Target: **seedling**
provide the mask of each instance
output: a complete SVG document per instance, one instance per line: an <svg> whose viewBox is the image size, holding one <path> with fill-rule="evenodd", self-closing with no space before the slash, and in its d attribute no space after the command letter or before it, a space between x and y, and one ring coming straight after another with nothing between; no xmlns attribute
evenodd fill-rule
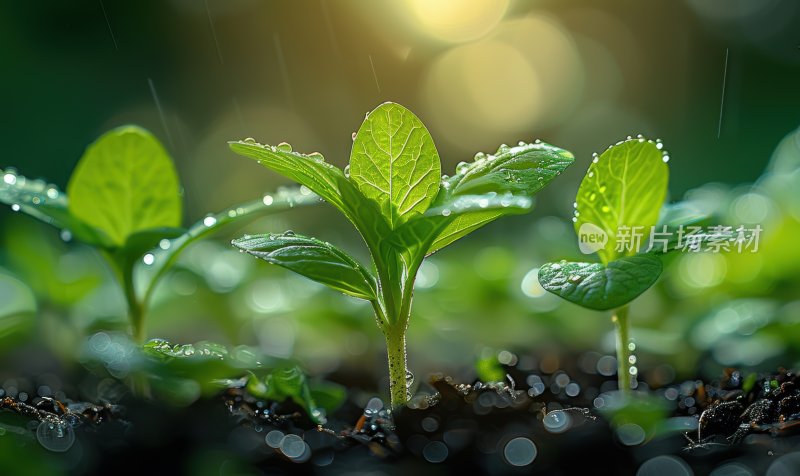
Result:
<svg viewBox="0 0 800 476"><path fill-rule="evenodd" d="M62 237L72 237L98 250L108 261L124 292L132 334L140 343L145 339L145 316L148 303L157 284L187 246L228 224L257 216L263 213L288 209L294 206L318 203L317 196L295 192L284 192L237 206L216 215L209 215L186 230L179 227L182 220L181 189L172 160L160 142L146 130L132 126L124 126L108 132L87 148L71 176L66 193L40 180L30 180L11 169L0 170L0 202L10 205L13 210L27 213L62 230Z"/></svg>
<svg viewBox="0 0 800 476"><path fill-rule="evenodd" d="M651 229L659 223L668 228L698 220L700 216L688 213L681 207L673 207L658 220L667 193L669 156L663 151L661 142L646 140L640 136L616 143L594 159L580 185L575 202L574 225L583 253L597 252L600 263L562 261L543 265L539 272L539 281L546 290L583 307L594 310L613 310L612 320L615 324L619 388L624 395L630 392L633 367L629 364L630 354L628 304L653 285L661 274L662 264L656 253L671 250L669 246L647 250ZM636 232L641 236L636 243Z"/></svg>
<svg viewBox="0 0 800 476"><path fill-rule="evenodd" d="M368 114L354 138L349 165L344 171L326 162L320 153L304 154L294 152L289 144L263 145L251 139L229 143L233 151L256 160L265 166L305 186L342 212L357 229L368 247L372 261L371 271L343 251L326 242L292 233L247 236L233 241L234 246L266 261L286 268L351 296L369 301L387 344L391 401L394 408L408 401L409 374L407 370L406 331L409 322L414 284L418 269L425 257L501 216L528 211L533 205L532 197L573 162L573 155L567 151L538 141L530 144L522 142L516 147L501 146L495 154L476 153L474 162L459 164L453 177L441 176L440 160L432 138L422 122L406 108L394 103L384 103Z"/></svg>

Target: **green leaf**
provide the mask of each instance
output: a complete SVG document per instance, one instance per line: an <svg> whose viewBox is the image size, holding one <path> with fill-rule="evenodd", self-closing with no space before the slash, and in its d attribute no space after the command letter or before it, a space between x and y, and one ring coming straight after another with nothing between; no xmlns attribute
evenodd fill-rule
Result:
<svg viewBox="0 0 800 476"><path fill-rule="evenodd" d="M188 246L217 232L224 227L236 224L242 224L257 217L271 213L275 213L302 206L307 206L320 203L319 197L311 193L300 191L296 189L282 189L274 194L268 194L260 199L238 205L216 214L208 215L194 224L184 233L176 238L172 239L165 237L159 240L156 247L151 250L153 257L152 263L137 268L137 279L142 282L145 296L144 301L147 302L159 281Z"/></svg>
<svg viewBox="0 0 800 476"><path fill-rule="evenodd" d="M423 256L430 253L431 248L441 237L442 230L447 229L456 220L476 214L498 213L498 216L516 213L525 213L533 207L533 199L526 196L515 196L508 193L501 195L492 192L481 195L468 195L452 197L452 201L442 204L438 204L428 209L422 217L415 218L405 223L393 232L388 241L403 253L412 256Z"/></svg>
<svg viewBox="0 0 800 476"><path fill-rule="evenodd" d="M102 231L109 237L112 246L117 247L124 245L129 236L137 232L153 228L179 226L181 221L181 208L180 186L172 160L160 142L149 132L134 126L124 126L108 132L88 147L72 174L67 190L70 197L69 208L71 214L89 225Z"/></svg>
<svg viewBox="0 0 800 476"><path fill-rule="evenodd" d="M543 142L538 141L531 144L521 143L516 147L501 146L495 154L489 155L482 153L476 154L474 163L463 162L457 166L457 174L443 179L442 186L434 206L439 207L456 200L458 196L481 194L490 192L501 195L510 193L515 196L532 197L547 185L573 163L574 157L570 152ZM458 215L442 229L427 251L430 254L446 246L460 238L506 214L514 212L513 208L501 208L495 210L479 211Z"/></svg>
<svg viewBox="0 0 800 476"><path fill-rule="evenodd" d="M316 239L288 232L280 235L272 234L251 236L247 235L232 242L234 246L268 262L281 266L346 294L363 299L376 300L376 289L375 278L362 266L346 253L330 244Z"/></svg>
<svg viewBox="0 0 800 476"><path fill-rule="evenodd" d="M691 202L684 201L668 204L664 204L661 209L656 227L660 227L665 225L669 227L675 227L691 225L702 222L710 216L698 208Z"/></svg>
<svg viewBox="0 0 800 476"><path fill-rule="evenodd" d="M331 413L340 407L346 401L347 392L345 387L336 383L319 380L310 380L309 384L311 396L316 404L320 407L326 410L326 412Z"/></svg>
<svg viewBox="0 0 800 476"><path fill-rule="evenodd" d="M652 286L660 275L663 266L659 258L642 255L620 258L607 264L563 261L556 263L547 263L540 268L538 276L540 284L548 291L578 305L595 310L605 310L617 308L630 302Z"/></svg>
<svg viewBox="0 0 800 476"><path fill-rule="evenodd" d="M597 252L603 263L608 263L620 256L636 254L639 250L631 249L623 253L617 250L617 238L620 227L629 227L647 235L658 220L660 210L666 195L668 179L668 170L665 153L661 149L661 144L643 139L629 139L610 147L592 162L579 188L576 200L575 230L581 236L581 227L602 230L607 236L606 242Z"/></svg>
<svg viewBox="0 0 800 476"><path fill-rule="evenodd" d="M0 272L0 342L4 342L7 337L22 334L32 329L35 322L36 300L31 290L23 283L10 275Z"/></svg>
<svg viewBox="0 0 800 476"><path fill-rule="evenodd" d="M312 420L319 424L326 424L326 417L325 410L318 405L314 399L306 376L300 368L296 366L277 368L268 373L261 381L255 374L251 374L247 384L247 389L249 393L258 398L280 402L290 398L305 409Z"/></svg>
<svg viewBox="0 0 800 476"><path fill-rule="evenodd" d="M413 216L421 214L427 209L439 190L441 167L439 156L431 136L421 121L409 110L398 104L386 102L367 115L354 140L350 160L350 176L352 181L366 197L378 203L383 215L391 227L395 228Z"/></svg>
<svg viewBox="0 0 800 476"><path fill-rule="evenodd" d="M104 233L91 227L70 213L66 194L53 184L48 184L41 180L33 180L20 175L13 169L0 169L0 202L10 206L16 211L20 211L51 225L64 230L68 230L74 237L87 244L101 246L110 246L111 242Z"/></svg>

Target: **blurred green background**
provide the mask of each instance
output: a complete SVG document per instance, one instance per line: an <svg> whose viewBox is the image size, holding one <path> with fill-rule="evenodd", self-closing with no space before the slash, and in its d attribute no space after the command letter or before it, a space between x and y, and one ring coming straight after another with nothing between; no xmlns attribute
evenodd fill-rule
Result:
<svg viewBox="0 0 800 476"><path fill-rule="evenodd" d="M267 143L290 141L299 152L321 151L335 165L347 164L352 135L367 112L385 100L400 102L420 116L435 139L446 172L478 151L493 151L499 144L539 138L575 152L576 164L540 195L534 214L502 220L432 257L421 273L409 335L410 367L420 375L435 370L454 372L469 366L485 346L544 356L591 350L614 353L609 318L560 301L537 287L535 269L547 260L579 257L570 221L574 195L593 153L632 133L662 139L671 156L670 196L677 200L686 194L725 224L763 224L760 253L739 255L681 255L671 259L661 283L633 305L632 318L642 371L693 377L699 367L713 376L725 364L768 368L800 360L800 258L797 251L800 136L791 134L800 123L800 4L790 1L699 0L636 2L471 0L326 1L186 0L125 2L106 0L79 2L2 2L0 20L3 153L0 167L14 166L27 177L42 177L63 187L85 147L106 129L133 122L155 132L174 157L184 186L187 225L208 213L275 189L287 181L228 151L226 141L250 136ZM202 339L257 346L268 355L299 358L316 375L347 369L363 372L374 383L384 374L383 340L373 323L369 307L231 250L224 236L195 246L161 287L149 319L149 335L187 343ZM1 270L5 321L1 331L5 376L19 362L12 357L30 346L47 349L70 368L85 336L97 330L125 329L124 304L107 270L90 249L60 240L57 232L5 208L0 210ZM324 205L264 219L247 228L255 232L293 230L318 235L366 259L362 243L346 222ZM777 145L786 137L769 174L762 177Z"/></svg>

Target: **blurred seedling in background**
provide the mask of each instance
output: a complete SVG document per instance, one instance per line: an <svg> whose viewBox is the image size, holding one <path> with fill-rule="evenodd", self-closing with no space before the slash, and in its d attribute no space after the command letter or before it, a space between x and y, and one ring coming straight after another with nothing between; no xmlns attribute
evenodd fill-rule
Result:
<svg viewBox="0 0 800 476"><path fill-rule="evenodd" d="M454 176L442 176L440 160L432 138L422 122L411 112L398 104L384 103L368 114L354 138L349 165L342 170L326 162L320 153L304 154L294 152L289 144L263 145L250 138L229 143L233 151L256 160L263 165L303 185L342 212L360 233L369 250L373 266L369 270L345 252L329 243L291 232L243 237L233 241L234 246L266 261L283 267L351 296L369 301L387 344L391 403L394 408L407 403L413 376L407 369L406 332L411 312L413 289L418 270L425 257L501 216L529 211L533 204L533 196L573 162L572 153L539 141L511 147L503 145L493 154L477 153L473 162L459 162Z"/></svg>
<svg viewBox="0 0 800 476"><path fill-rule="evenodd" d="M149 131L133 126L123 126L106 133L88 147L72 174L65 193L54 185L24 177L12 169L0 170L0 202L10 205L12 210L26 213L60 229L62 238L75 239L98 250L110 265L124 293L133 338L140 343L146 338L145 319L148 304L159 281L189 245L209 235L225 225L296 206L318 203L318 198L309 193L286 191L233 207L221 213L207 216L187 229L180 228L182 221L181 188L172 159L159 141Z"/></svg>
<svg viewBox="0 0 800 476"><path fill-rule="evenodd" d="M624 397L630 393L633 378L637 371L632 351L636 348L629 335L628 304L651 287L662 273L662 263L659 255L676 249L675 245L680 236L679 227L697 223L706 217L683 203L663 206L667 193L669 156L659 141L652 141L639 136L619 142L594 158L580 185L575 202L574 227L579 236L581 250L588 254L596 251L600 263L562 261L543 265L539 272L539 280L544 289L582 307L600 311L613 310L612 321L615 325L619 389ZM652 230L661 234L657 240L655 234L651 235ZM700 238L710 235L696 235Z"/></svg>

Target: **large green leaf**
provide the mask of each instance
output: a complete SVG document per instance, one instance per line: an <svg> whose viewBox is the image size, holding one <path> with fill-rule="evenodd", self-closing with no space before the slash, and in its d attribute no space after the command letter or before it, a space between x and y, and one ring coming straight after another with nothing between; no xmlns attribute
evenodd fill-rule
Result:
<svg viewBox="0 0 800 476"><path fill-rule="evenodd" d="M518 196L532 197L574 162L574 156L568 151L537 140L535 143L521 143L516 147L500 146L495 154L477 153L473 163L464 162L458 165L454 176L443 178L442 187L433 206L442 207L457 200L458 196L482 194L489 192L502 195L508 193ZM433 253L486 224L508 213L514 213L514 208L499 207L493 210L477 211L456 216L442 230L426 252Z"/></svg>
<svg viewBox="0 0 800 476"><path fill-rule="evenodd" d="M648 289L656 282L662 270L662 264L659 258L645 255L620 258L607 264L563 261L556 263L547 263L540 268L538 278L543 288L569 301L587 308L597 310L605 310L617 308L628 303Z"/></svg>
<svg viewBox="0 0 800 476"><path fill-rule="evenodd" d="M632 246L627 249L618 246L618 233L628 227L631 237L640 232L646 237L658 220L660 210L666 196L668 177L667 156L661 149L661 144L641 138L626 140L610 147L592 162L578 190L574 223L576 232L581 235L581 230L603 231L608 240L597 251L602 262L608 263L620 256L636 254L639 250Z"/></svg>
<svg viewBox="0 0 800 476"><path fill-rule="evenodd" d="M439 190L441 167L440 160L432 138L423 124L411 111L396 103L384 103L367 115L355 138L350 159L350 176L352 181L365 196L377 202L384 216L392 228L396 228L412 216L422 214L428 207Z"/></svg>
<svg viewBox="0 0 800 476"><path fill-rule="evenodd" d="M124 126L108 132L88 147L73 173L67 188L70 197L69 208L71 214L88 224L104 232L109 238L113 246L122 246L130 235L143 230L162 227L179 227L181 220L181 202L179 181L172 160L160 142L146 130L133 126Z"/></svg>
<svg viewBox="0 0 800 476"><path fill-rule="evenodd" d="M35 321L34 317L36 310L36 301L32 292L25 284L13 277L0 271L0 341L4 341L6 337L26 332L33 327Z"/></svg>
<svg viewBox="0 0 800 476"><path fill-rule="evenodd" d="M319 197L307 191L292 189L281 189L277 193L264 195L262 199L241 204L230 208L220 213L208 215L194 224L184 233L178 237L164 236L157 242L158 246L150 250L150 255L137 270L137 279L144 290L144 302L148 301L157 284L167 271L177 260L180 255L188 246L217 232L223 227L241 224L260 216L271 213L275 213L302 206L307 206L320 203ZM137 254L132 248L130 253ZM140 237L147 238L147 234ZM167 230L155 230L163 232Z"/></svg>
<svg viewBox="0 0 800 476"><path fill-rule="evenodd" d="M368 300L376 300L376 286L374 277L354 259L341 250L328 243L309 237L296 235L290 231L280 235L272 234L251 236L247 235L232 242L234 246L250 254L273 264L286 268L306 277L349 295Z"/></svg>
<svg viewBox="0 0 800 476"><path fill-rule="evenodd" d="M10 206L15 211L20 211L58 228L69 231L74 237L88 244L100 246L110 246L111 242L105 234L88 225L70 213L66 194L53 184L48 184L41 180L32 180L20 175L13 169L0 169L0 202Z"/></svg>

